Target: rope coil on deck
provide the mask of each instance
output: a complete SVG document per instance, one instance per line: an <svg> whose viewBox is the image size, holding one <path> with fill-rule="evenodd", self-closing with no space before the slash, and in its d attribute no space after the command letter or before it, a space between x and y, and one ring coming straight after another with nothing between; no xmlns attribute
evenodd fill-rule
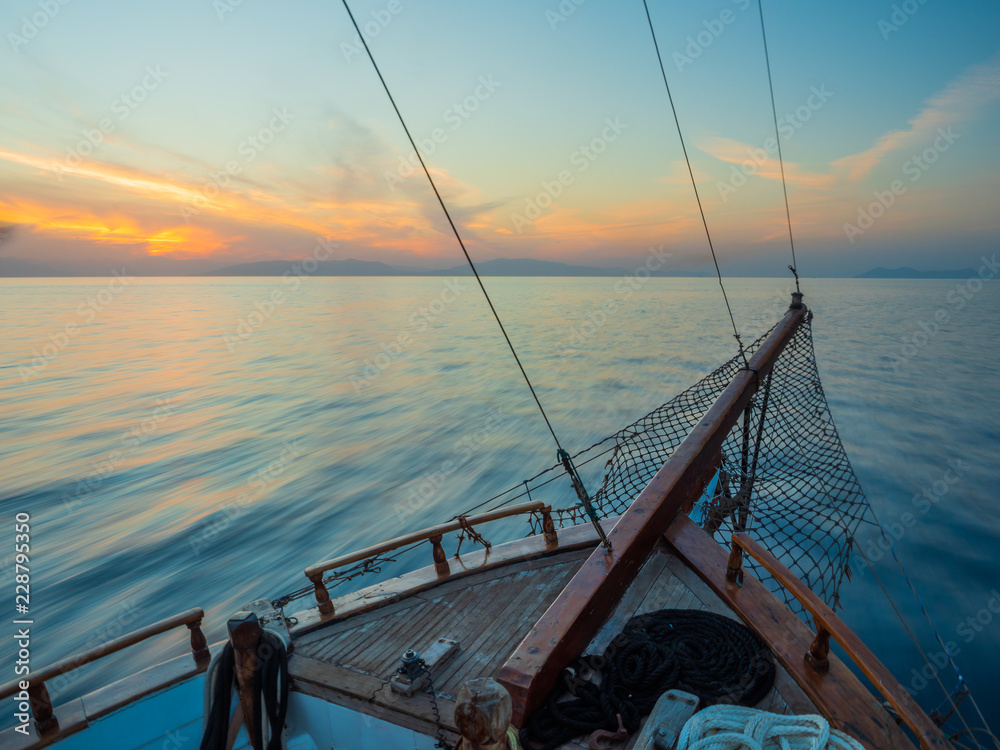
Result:
<svg viewBox="0 0 1000 750"><path fill-rule="evenodd" d="M755 705L767 695L773 685L775 670L773 658L765 644L749 629L732 619L706 611L667 609L632 617L601 656L581 657L575 675L567 678L564 691L555 691L541 708L529 718L521 735L522 744L529 750L553 750L570 739L602 729L613 732L618 726L618 718L629 732L635 732L663 693L675 688L697 695L703 704L728 703ZM598 681L580 679L579 675L588 669Z"/></svg>
<svg viewBox="0 0 1000 750"><path fill-rule="evenodd" d="M717 705L708 708L694 715L683 727L677 745L678 750L866 750L857 740L831 727L824 717L812 714L796 716L775 714L741 706Z"/></svg>

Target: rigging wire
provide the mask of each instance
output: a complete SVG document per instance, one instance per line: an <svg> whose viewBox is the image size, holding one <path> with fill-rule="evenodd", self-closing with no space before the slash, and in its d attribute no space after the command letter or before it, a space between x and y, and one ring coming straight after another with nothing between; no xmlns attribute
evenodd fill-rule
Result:
<svg viewBox="0 0 1000 750"><path fill-rule="evenodd" d="M723 282L722 275L707 222L683 136L679 120L670 89L649 9L647 0L643 0L646 15L665 87L691 182L716 271L718 280L739 348L745 367L749 369L748 361Z"/></svg>
<svg viewBox="0 0 1000 750"><path fill-rule="evenodd" d="M770 94L771 107L772 111L782 184L791 252L792 262L789 268L795 278L796 292L800 292L796 258L786 181L781 148L781 141L779 133L774 93L762 5L762 0L758 0L758 4L763 44Z"/></svg>
<svg viewBox="0 0 1000 750"><path fill-rule="evenodd" d="M937 670L931 664L923 650L888 591L878 576L859 543L854 539L855 545L889 603L893 609L904 629L926 664L931 667L935 680L941 688L946 697L946 702L951 704L954 711L961 721L967 731L976 743L977 748L982 748L972 735L972 731L947 688L941 680ZM959 674L960 680L964 682Z"/></svg>
<svg viewBox="0 0 1000 750"><path fill-rule="evenodd" d="M914 595L920 607L922 613L930 625L936 639L943 649L951 666L955 671L959 679L959 683L968 686L963 675L954 658L952 651L939 633L936 624L925 606L923 600L898 556L895 546L889 538L874 509L869 502L868 508L876 522L882 537L887 543L893 558L900 570L906 583L910 590ZM989 726L982 713L975 698L970 689L968 697L980 720L985 726ZM990 736L997 750L1000 750L1000 740L990 731ZM962 717L960 711L958 716ZM903 616L899 615L901 620ZM861 556L864 557L863 551ZM870 563L867 564L871 567ZM888 599L888 593L886 595Z"/></svg>
<svg viewBox="0 0 1000 750"><path fill-rule="evenodd" d="M606 549L610 550L611 545L591 505L589 496L568 454L563 448L551 423L511 341L459 232L403 117L360 29L347 0L341 0L350 19L412 147L417 157L438 202L487 302L537 406L556 444L560 460L564 465L580 500L597 531Z"/></svg>

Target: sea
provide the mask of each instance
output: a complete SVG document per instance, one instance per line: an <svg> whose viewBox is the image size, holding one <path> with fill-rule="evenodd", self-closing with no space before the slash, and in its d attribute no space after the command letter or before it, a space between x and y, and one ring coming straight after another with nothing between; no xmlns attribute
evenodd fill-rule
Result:
<svg viewBox="0 0 1000 750"><path fill-rule="evenodd" d="M528 479L557 459L554 442L477 285L471 277L353 277L135 278L117 271L104 278L0 279L0 590L8 593L7 620L30 618L30 664L35 669L192 607L202 607L210 643L224 638L227 617L251 600L293 593L306 585L305 566L451 518ZM855 535L872 567L857 558L841 591L842 616L925 709L936 709L958 682L938 635L958 665L987 722L1000 730L1000 488L997 325L1000 320L1000 281L972 277L949 280L802 279L805 302L813 310L816 354L830 408L854 469L895 550L895 557L874 526L863 523ZM736 354L736 344L716 279L645 277L484 279L488 290L559 439L570 452L587 447L654 409ZM81 669L48 686L56 705L186 649L183 628ZM744 342L766 331L787 309L792 279L727 279L726 287ZM431 563L428 548L419 548L346 585L361 586ZM8 624L0 646L0 682L14 678L16 625ZM525 535L521 521L506 521L487 527L493 543ZM542 499L572 504L569 483L553 482ZM18 582L31 587L27 613L16 612ZM16 569L15 544L29 543L27 573Z"/></svg>

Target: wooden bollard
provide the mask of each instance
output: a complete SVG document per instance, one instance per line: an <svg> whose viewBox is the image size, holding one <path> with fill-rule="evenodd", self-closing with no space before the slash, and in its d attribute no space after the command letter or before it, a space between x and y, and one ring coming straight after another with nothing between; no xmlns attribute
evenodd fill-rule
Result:
<svg viewBox="0 0 1000 750"><path fill-rule="evenodd" d="M44 682L31 683L28 689L29 699L36 729L41 736L56 733L59 729L58 719L54 716L50 695Z"/></svg>
<svg viewBox="0 0 1000 750"><path fill-rule="evenodd" d="M830 648L830 633L820 626L809 650L805 656L806 663L816 671L822 673L827 672L830 665L828 656Z"/></svg>
<svg viewBox="0 0 1000 750"><path fill-rule="evenodd" d="M506 750L510 747L507 740L512 712L512 705L510 696L506 689L491 677L467 681L460 690L458 695L454 713L456 725L462 738L456 750Z"/></svg>
<svg viewBox="0 0 1000 750"><path fill-rule="evenodd" d="M242 707L245 725L249 729L256 726L256 717L254 713L254 699L253 690L255 673L259 666L257 655L262 630L256 613L245 611L239 611L228 622L229 637L234 649L235 669L240 703ZM264 750L259 745L259 738L249 732L252 747L256 750Z"/></svg>
<svg viewBox="0 0 1000 750"><path fill-rule="evenodd" d="M556 529L552 519L551 506L547 506L541 511L542 521L542 527L543 537L546 545L558 545L558 538Z"/></svg>
<svg viewBox="0 0 1000 750"><path fill-rule="evenodd" d="M450 572L450 567L442 545L443 536L439 534L428 538L432 545L432 554L435 570L439 577L449 576Z"/></svg>
<svg viewBox="0 0 1000 750"><path fill-rule="evenodd" d="M319 613L323 615L334 613L334 607L328 590L323 581L322 572L310 578L314 586L314 591Z"/></svg>
<svg viewBox="0 0 1000 750"><path fill-rule="evenodd" d="M186 624L190 631L190 640L193 657L197 665L207 665L211 660L211 655L207 645L207 641L201 628L201 618L195 622Z"/></svg>

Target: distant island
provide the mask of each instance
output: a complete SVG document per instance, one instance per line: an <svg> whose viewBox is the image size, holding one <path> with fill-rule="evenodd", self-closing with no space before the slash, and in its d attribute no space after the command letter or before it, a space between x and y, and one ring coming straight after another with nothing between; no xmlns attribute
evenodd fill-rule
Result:
<svg viewBox="0 0 1000 750"><path fill-rule="evenodd" d="M551 276L585 276L598 277L621 276L627 273L624 269L581 266L543 260L498 258L476 264L477 271L483 276L519 276L524 277ZM419 269L411 267L400 268L379 262L348 259L318 262L318 268L309 275L320 276L471 276L471 271L467 263L444 269ZM207 273L213 276L239 276L280 275L302 261L263 261L229 266Z"/></svg>
<svg viewBox="0 0 1000 750"><path fill-rule="evenodd" d="M971 268L963 269L921 271L908 267L904 267L893 269L877 267L855 277L861 279L957 279L970 278L977 273Z"/></svg>
<svg viewBox="0 0 1000 750"><path fill-rule="evenodd" d="M634 273L623 267L598 267L524 258L497 258L476 263L476 267L481 276L504 277L621 277ZM471 276L471 271L465 263L442 269L429 269L410 266L396 266L380 262L349 258L340 260L319 261L316 268L307 273L311 276L338 277L377 277L400 276L410 277ZM167 259L159 259L160 265L157 269L128 267L129 273L136 276L170 276L247 277L281 276L289 272L301 273L302 259L271 260L242 263L196 272L165 264L172 263ZM973 268L923 271L908 267L896 268L876 267L854 277L860 279L967 279L975 275ZM0 278L72 277L89 274L68 272L35 260L0 256ZM714 276L714 269L689 270L685 269L667 269L650 272L651 277L702 278ZM734 277L745 277L746 273L736 273Z"/></svg>

